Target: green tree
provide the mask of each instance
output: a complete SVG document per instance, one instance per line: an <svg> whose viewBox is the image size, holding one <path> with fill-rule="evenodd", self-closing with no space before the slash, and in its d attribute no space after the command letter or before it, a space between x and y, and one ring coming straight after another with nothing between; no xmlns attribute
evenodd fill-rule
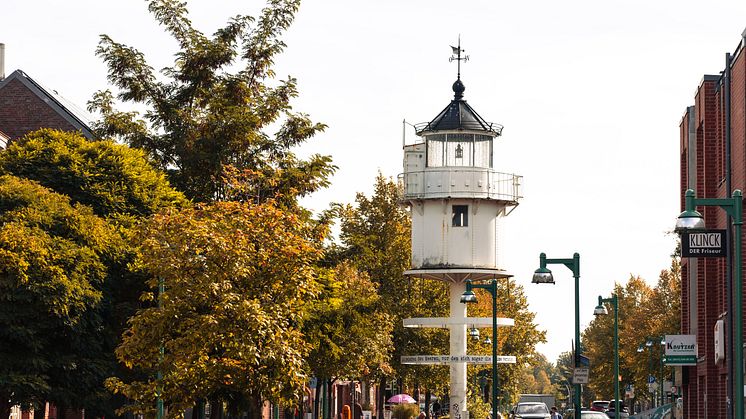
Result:
<svg viewBox="0 0 746 419"><path fill-rule="evenodd" d="M388 355L392 349L391 334L393 324L389 315L379 310L380 298L375 284L371 282L367 275L358 271L347 262L342 263L327 271L327 275L319 276L322 290L318 298L311 301L305 311L308 317L304 323L303 331L307 341L312 348L307 359L313 375L318 378L318 387L319 395L322 382L332 383L339 378L370 381L375 380L391 372Z"/></svg>
<svg viewBox="0 0 746 419"><path fill-rule="evenodd" d="M103 233L92 227L94 233L88 246L95 252L105 276L102 280L93 275L88 279L97 296L97 303L86 306L79 314L84 320L67 323L73 331L65 332L72 342L62 339L54 344L68 352L47 351L52 369L38 375L45 385L32 394L34 402L53 401L61 408L85 408L89 414L112 415L117 404L121 404L103 386L103 379L116 373L118 364L114 355L127 319L139 305L139 296L144 287L144 276L134 264L137 249L127 241L131 227L138 219L162 208L187 206L184 196L170 187L164 176L150 165L142 152L110 141L88 141L79 134L45 129L34 132L14 142L0 154L0 171L33 181L46 195L51 190L65 197L76 210L86 208L107 230ZM22 207L33 208L35 216L51 219L59 218L57 206L39 206L33 200L19 201L11 193L0 200L5 217L17 216ZM26 220L34 228L24 230L32 241L34 236L67 237L72 231L62 223L34 222ZM29 259L29 271L40 275L44 271L44 259ZM35 312L39 325L47 321L57 321L51 313L44 314L41 304ZM78 266L65 264L58 273L61 278L76 275ZM53 259L65 257L63 248L53 248L41 254L57 251L61 253L47 257ZM9 288L2 291L3 298L11 298L17 290ZM9 374L27 368L8 363ZM45 347L44 333L33 333L40 338L39 347ZM40 277L29 276L29 283L46 280ZM77 219L72 217L68 223L73 224ZM26 322L31 328L36 322Z"/></svg>
<svg viewBox="0 0 746 419"><path fill-rule="evenodd" d="M396 183L379 174L375 180L374 191L370 199L360 192L356 197L356 205L337 206L341 230L341 246L335 258L349 261L360 270L367 273L378 286L378 291L381 296L380 309L391 317L393 325L393 350L388 354L391 364L395 371L394 376L405 380L410 388L421 387L429 390L437 388L447 381L448 369L442 366L407 366L400 363L401 355L424 354L448 354L448 334L446 330L404 328L402 320L408 317L442 317L448 315L448 286L443 282L420 278L409 278L402 275L411 265L411 235L409 213L399 205L400 190Z"/></svg>
<svg viewBox="0 0 746 419"><path fill-rule="evenodd" d="M127 409L136 412L153 414L156 389L160 386L170 416L175 417L198 400L209 399L216 407L226 403L231 411L248 410L250 419L261 417L261 405L265 400L284 405L294 403L306 382L305 361L309 348L300 331L305 301L314 297L318 290L314 267L320 254L315 230L296 215L281 210L270 202L259 205L225 202L202 207L158 214L143 226L137 238L142 244L141 263L151 275L148 285L151 291L143 297L155 301L159 279L165 284L165 292L160 296L162 306L142 309L132 318L116 356L126 365L150 373L146 378L128 382L115 378L108 381L108 387L134 401ZM164 378L158 381L155 372L159 370ZM163 355L158 355L161 344L164 349Z"/></svg>
<svg viewBox="0 0 746 419"><path fill-rule="evenodd" d="M523 286L519 285L512 279L498 280L497 298L498 317L514 318L514 326L504 329L498 328L498 355L509 354L517 357L518 364L506 364L498 366L499 386L501 393L501 402L509 404L516 403L521 393L529 389L537 389L547 386L551 387L548 381L538 382L534 369L549 368L545 358L536 352L536 345L546 341L546 332L539 329L535 321L535 314L529 310ZM469 316L476 317L492 317L492 297L487 291L477 290L477 303L469 308ZM468 342L469 353L491 354L491 345L486 345L482 342ZM524 386L524 368L530 368L531 386Z"/></svg>
<svg viewBox="0 0 746 419"><path fill-rule="evenodd" d="M90 407L92 411L101 411L101 382L112 371L113 352L107 352L107 341L98 336L100 329L106 327L103 289L107 276L107 267L121 248L121 238L114 229L85 206L71 203L67 197L55 193L31 181L4 174L0 179L0 292L3 302L0 306L0 414L8 415L13 404L31 405L47 400L69 407Z"/></svg>
<svg viewBox="0 0 746 419"><path fill-rule="evenodd" d="M150 0L149 11L179 45L174 65L164 69L158 77L141 52L102 35L97 53L108 67L108 79L118 90L118 100L145 107L145 113L116 111L114 95L109 90L98 92L89 103L89 110L101 112L103 120L95 126L98 136L119 138L132 146L146 150L170 176L174 185L195 201L234 199L262 201L272 197L288 201L283 204L294 204L294 200L328 184L327 178L334 170L329 157L315 155L306 160L297 159L292 150L326 128L323 124L313 123L306 114L293 112L289 102L299 94L293 77L272 84L276 74L272 68L275 57L286 47L280 37L290 25L301 0L270 0L258 19L248 16L236 16L210 37L195 29L189 19L185 3L173 0ZM227 189L229 185L241 195L232 197ZM267 134L266 129L279 127L274 135ZM242 188L236 188L236 181L242 182Z"/></svg>

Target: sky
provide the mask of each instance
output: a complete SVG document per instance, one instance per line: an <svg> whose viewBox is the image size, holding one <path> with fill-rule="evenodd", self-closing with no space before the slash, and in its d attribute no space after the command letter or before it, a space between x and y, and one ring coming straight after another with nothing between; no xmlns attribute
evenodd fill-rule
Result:
<svg viewBox="0 0 746 419"><path fill-rule="evenodd" d="M469 59L461 68L466 100L488 121L504 125L503 135L495 144L494 170L523 175L524 196L516 210L503 221L502 266L522 284L539 328L547 331L547 342L537 348L553 362L562 351L570 350L574 332L574 290L571 270L552 264L556 285L530 284L541 251L551 258L570 258L575 251L580 254L580 301L581 329L591 322L598 295L609 296L615 283L625 284L631 276L639 276L654 286L661 270L668 269L676 238L670 234L679 212L679 123L704 74L717 74L724 68L725 54L735 50L746 27L746 3L742 0L656 0L531 0L527 1L365 0L305 0L284 39L288 47L276 61L277 76L297 78L300 95L293 103L294 110L306 113L329 127L297 152L302 155L316 153L331 155L338 168L330 187L303 202L318 212L333 202L352 203L358 191L370 195L377 172L394 179L402 170L403 119L411 123L428 122L451 101L457 66L448 59L459 37ZM0 43L6 43L5 75L19 69L83 108L95 91L107 88L106 68L94 52L101 33L141 50L155 69L171 65L177 47L147 12L147 1L54 0L5 1L0 12ZM257 15L263 1L191 0L188 4L195 27L209 35L237 14ZM412 127L406 127L406 142L416 141Z"/></svg>

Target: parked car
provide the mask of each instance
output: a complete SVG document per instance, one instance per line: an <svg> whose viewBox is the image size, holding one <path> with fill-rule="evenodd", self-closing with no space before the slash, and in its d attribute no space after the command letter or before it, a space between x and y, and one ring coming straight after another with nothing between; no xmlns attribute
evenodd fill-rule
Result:
<svg viewBox="0 0 746 419"><path fill-rule="evenodd" d="M545 403L541 402L520 402L511 410L509 418L514 419L547 419L551 417L549 410Z"/></svg>
<svg viewBox="0 0 746 419"><path fill-rule="evenodd" d="M610 418L618 418L625 419L629 417L628 409L624 405L622 401L619 402L620 407L620 411L618 417L615 411L615 401L611 400L609 403L609 409L604 413Z"/></svg>
<svg viewBox="0 0 746 419"><path fill-rule="evenodd" d="M590 407L591 412L592 411L605 412L609 409L609 401L599 400L595 401L593 401Z"/></svg>

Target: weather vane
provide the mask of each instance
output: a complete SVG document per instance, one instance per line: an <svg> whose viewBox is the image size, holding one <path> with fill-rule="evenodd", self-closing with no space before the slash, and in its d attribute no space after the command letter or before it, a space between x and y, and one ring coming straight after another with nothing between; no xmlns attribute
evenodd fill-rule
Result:
<svg viewBox="0 0 746 419"><path fill-rule="evenodd" d="M458 42L458 46L456 47L451 46L453 55L449 58L449 62L457 61L457 77L460 81L460 67L461 61L469 61L469 55L460 56L462 52L466 52L460 47L460 36L459 34Z"/></svg>

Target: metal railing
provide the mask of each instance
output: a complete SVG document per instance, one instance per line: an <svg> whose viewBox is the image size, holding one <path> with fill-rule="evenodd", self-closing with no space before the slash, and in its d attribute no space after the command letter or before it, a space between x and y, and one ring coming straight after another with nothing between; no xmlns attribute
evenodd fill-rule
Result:
<svg viewBox="0 0 746 419"><path fill-rule="evenodd" d="M461 168L445 167L438 167L418 171L406 172L398 175L398 180L403 191L402 199L440 198L444 197L461 198L480 198L516 202L523 197L522 192L522 181L523 177L515 174L497 172L491 169L468 167Z"/></svg>

